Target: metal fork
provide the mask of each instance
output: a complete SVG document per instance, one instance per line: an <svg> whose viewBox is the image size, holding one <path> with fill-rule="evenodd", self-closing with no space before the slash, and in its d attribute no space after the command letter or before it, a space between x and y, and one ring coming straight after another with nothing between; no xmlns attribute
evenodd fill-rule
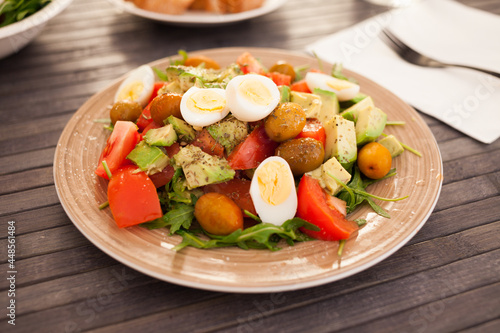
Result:
<svg viewBox="0 0 500 333"><path fill-rule="evenodd" d="M500 73L495 72L479 68L465 65L444 63L426 56L418 52L411 48L403 42L388 30L383 28L381 38L383 42L387 45L394 51L402 58L408 62L417 65L427 67L439 68L450 67L458 67L470 69L480 71L489 74L498 78L500 78Z"/></svg>

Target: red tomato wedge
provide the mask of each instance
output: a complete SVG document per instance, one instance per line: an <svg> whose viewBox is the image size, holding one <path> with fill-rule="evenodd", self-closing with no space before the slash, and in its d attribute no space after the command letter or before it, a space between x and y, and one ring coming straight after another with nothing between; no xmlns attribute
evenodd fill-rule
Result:
<svg viewBox="0 0 500 333"><path fill-rule="evenodd" d="M311 91L308 86L305 80L301 80L291 84L290 87L291 91L310 93L311 93Z"/></svg>
<svg viewBox="0 0 500 333"><path fill-rule="evenodd" d="M265 159L270 156L274 155L275 150L278 145L278 143L271 140L266 134L264 126L259 125L253 130L246 139L234 148L229 155L227 159L231 168L235 170L242 170L255 168Z"/></svg>
<svg viewBox="0 0 500 333"><path fill-rule="evenodd" d="M129 164L129 162L126 158L128 154L132 151L140 139L140 135L137 130L137 126L133 122L127 121L116 121L113 131L107 141L106 145L101 154L97 168L95 172L98 176L109 179L102 164L102 161L106 161L108 167L112 175L119 168L124 165Z"/></svg>
<svg viewBox="0 0 500 333"><path fill-rule="evenodd" d="M304 175L301 180L298 187L298 201L297 216L319 227L321 231L312 231L301 227L301 231L312 237L323 240L332 241L347 239L360 228L355 222L347 220L328 200L329 195L322 189L318 181L310 176Z"/></svg>
<svg viewBox="0 0 500 333"><path fill-rule="evenodd" d="M306 124L304 127L301 132L296 138L306 138L308 137L319 141L322 142L324 148L326 144L326 133L325 129L323 125L319 120L312 118L309 119L308 118Z"/></svg>
<svg viewBox="0 0 500 333"><path fill-rule="evenodd" d="M156 188L151 180L145 172L139 171L136 166L129 165L116 170L111 179L108 185L108 200L111 211L115 221L120 228L128 227L159 218L163 216Z"/></svg>
<svg viewBox="0 0 500 333"><path fill-rule="evenodd" d="M238 179L236 178L229 181L221 183L215 184L206 185L203 189L205 193L215 192L227 195L230 198L243 210L246 210L255 215L257 215L252 199L249 192L250 188L251 181L244 179Z"/></svg>
<svg viewBox="0 0 500 333"><path fill-rule="evenodd" d="M139 117L136 122L137 126L138 126L140 131L142 131L149 125L153 122L153 119L151 118L150 107L151 101L143 110L142 114Z"/></svg>
<svg viewBox="0 0 500 333"><path fill-rule="evenodd" d="M277 72L270 72L265 74L265 76L269 77L276 85L281 86L279 85L284 85L289 86L291 83L291 76L289 75Z"/></svg>
<svg viewBox="0 0 500 333"><path fill-rule="evenodd" d="M198 132L191 144L198 147L208 154L223 157L224 153L224 147L213 138L206 128L204 128Z"/></svg>
<svg viewBox="0 0 500 333"><path fill-rule="evenodd" d="M168 165L160 172L156 173L149 176L151 180L157 189L158 187L164 186L169 183L172 178L173 178L175 171L174 167L170 165Z"/></svg>
<svg viewBox="0 0 500 333"><path fill-rule="evenodd" d="M244 74L253 73L259 74L263 74L266 72L265 71L261 63L254 57L248 52L245 52L239 56L236 61L239 66Z"/></svg>
<svg viewBox="0 0 500 333"><path fill-rule="evenodd" d="M165 86L166 83L164 82L155 82L154 85L152 94L148 103L148 104L158 95L158 91Z"/></svg>

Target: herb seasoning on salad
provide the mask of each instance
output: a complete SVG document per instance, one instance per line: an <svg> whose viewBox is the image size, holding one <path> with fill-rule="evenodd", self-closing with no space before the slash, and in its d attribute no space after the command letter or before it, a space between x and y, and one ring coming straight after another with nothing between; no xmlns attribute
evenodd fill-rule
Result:
<svg viewBox="0 0 500 333"><path fill-rule="evenodd" d="M365 188L378 180L393 176L392 159L405 151L402 145L394 136L382 134L387 122L387 115L373 103L372 98L359 92L359 85L341 75L339 66L335 66L331 75L312 68L306 73L281 60L268 70L247 51L232 64L222 69L213 58L191 57L181 51L182 59L171 64L164 71L146 66L138 67L118 88L110 114L112 132L101 154L96 172L98 176L108 179L108 203L118 227L141 225L151 229L168 227L171 234L182 235L183 241L173 249L179 250L187 246L202 248L238 246L244 249L257 248L279 249L278 242L283 239L289 244L314 239L342 242L353 236L366 220L351 221L347 216L359 205L366 202L381 216L390 217L373 199L396 201L404 198L386 199L367 193ZM156 83L154 72L161 81Z"/></svg>

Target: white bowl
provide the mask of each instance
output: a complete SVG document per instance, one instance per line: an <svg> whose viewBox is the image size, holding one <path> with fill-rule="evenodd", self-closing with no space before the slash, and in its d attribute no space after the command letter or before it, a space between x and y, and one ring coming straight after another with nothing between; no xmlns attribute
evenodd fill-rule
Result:
<svg viewBox="0 0 500 333"><path fill-rule="evenodd" d="M17 52L25 46L41 32L47 22L66 8L73 0L52 0L50 3L39 11L18 22L0 28L0 59Z"/></svg>

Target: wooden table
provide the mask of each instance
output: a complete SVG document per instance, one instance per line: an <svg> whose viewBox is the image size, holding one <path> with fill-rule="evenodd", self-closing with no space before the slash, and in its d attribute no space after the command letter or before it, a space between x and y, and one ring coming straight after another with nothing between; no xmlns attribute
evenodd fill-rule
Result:
<svg viewBox="0 0 500 333"><path fill-rule="evenodd" d="M17 54L0 61L0 254L1 332L14 331L7 321L10 282L7 278L7 232L10 221L15 221L16 260L15 293L16 332L75 332L91 330L98 332L322 332L331 331L354 332L500 332L500 139L489 145L481 144L434 119L422 114L438 141L444 164L444 183L439 201L427 223L409 243L389 258L371 268L344 280L304 290L275 294L235 294L204 291L163 282L137 272L119 263L92 245L73 225L59 203L54 185L52 164L57 141L65 125L73 114L87 99L124 73L142 64L174 54L180 49L191 50L230 46L251 46L303 50L307 44L387 9L357 0L344 1L294 0L274 13L238 24L200 29L163 25L123 13L104 0L75 0L70 7L52 21L34 42ZM500 4L497 0L461 1L500 15Z"/></svg>

